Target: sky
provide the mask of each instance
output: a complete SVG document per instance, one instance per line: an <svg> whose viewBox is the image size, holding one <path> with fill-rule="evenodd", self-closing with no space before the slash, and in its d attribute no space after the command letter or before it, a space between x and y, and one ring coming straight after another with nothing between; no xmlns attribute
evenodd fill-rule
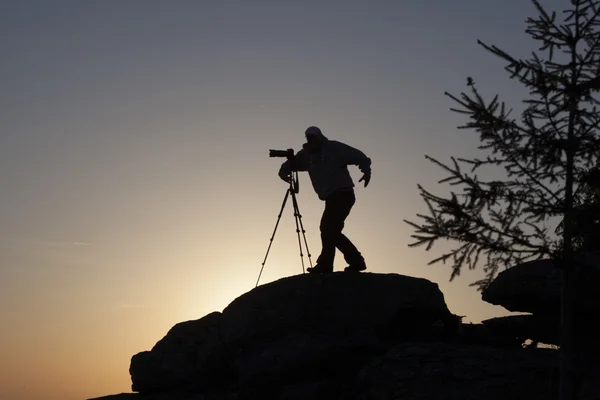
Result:
<svg viewBox="0 0 600 400"><path fill-rule="evenodd" d="M450 156L477 156L477 133L455 129L466 120L448 109L455 105L443 92L458 94L466 89L466 77L471 75L487 99L498 93L510 106L519 107L525 91L507 76L503 62L477 45L477 39L500 46L516 56L527 58L536 47L524 33L526 17L536 14L530 2L481 0L345 1L321 0L286 1L276 0L144 0L64 1L2 0L0 8L0 266L0 400L80 399L130 391L129 362L133 354L150 349L175 324L221 310L237 297L254 288L287 187L276 175L282 160L268 157L268 149L301 149L306 127L317 124L326 136L358 148L372 159L372 179L369 187L356 186L357 200L344 229L365 257L370 272L402 274L429 279L440 286L450 310L470 323L508 314L503 308L486 304L469 284L482 277L481 271L466 271L450 283L450 265L426 265L453 243L441 243L428 252L421 248L410 248L412 228L402 221L427 210L417 191L418 182L439 195L450 189L436 183L446 175L423 157L427 154L446 162ZM292 208L287 204L261 277L261 284L302 272ZM320 251L319 222L323 207L305 174L300 177L299 205L313 262ZM540 2L550 9L562 8L566 1L548 0ZM344 269L343 257L337 255L335 269ZM361 175L356 167L349 168L356 183Z"/></svg>

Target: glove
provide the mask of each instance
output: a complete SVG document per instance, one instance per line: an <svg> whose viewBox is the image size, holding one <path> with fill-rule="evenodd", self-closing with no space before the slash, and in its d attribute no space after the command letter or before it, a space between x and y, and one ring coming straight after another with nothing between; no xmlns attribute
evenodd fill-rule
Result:
<svg viewBox="0 0 600 400"><path fill-rule="evenodd" d="M291 180L291 173L286 174L281 172L280 174L279 172L279 177L285 182L289 184Z"/></svg>
<svg viewBox="0 0 600 400"><path fill-rule="evenodd" d="M365 172L361 178L360 178L359 182L364 181L364 187L366 188L369 183L371 179L371 173L369 172Z"/></svg>

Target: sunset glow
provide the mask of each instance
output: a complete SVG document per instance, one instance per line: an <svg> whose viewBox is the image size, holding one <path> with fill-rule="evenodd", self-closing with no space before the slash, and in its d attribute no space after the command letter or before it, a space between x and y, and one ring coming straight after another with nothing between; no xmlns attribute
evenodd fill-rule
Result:
<svg viewBox="0 0 600 400"><path fill-rule="evenodd" d="M181 1L37 1L6 0L0 3L0 88L0 320L0 400L75 400L130 391L129 362L133 354L150 349L174 324L219 311L255 285L287 187L276 175L282 160L268 157L268 149L301 149L306 126L318 125L325 135L363 150L373 161L370 187L356 186L357 201L344 230L363 252L370 272L403 274L427 278L439 284L451 311L473 322L507 313L501 308L486 304L469 284L481 277L481 271L467 271L451 284L449 265L425 265L452 243L440 243L430 253L410 247L412 229L401 221L425 210L416 188L418 182L435 191L448 191L437 183L444 173L423 158L426 153L444 160L475 151L478 136L455 128L465 122L448 110L452 105L443 93L465 91L466 76L473 76L487 96L499 93L517 106L522 92L506 77L502 64L476 45L479 38L526 56L531 49L522 32L532 4L513 2L501 6L495 1L343 1L282 2L273 0ZM302 272L292 210L287 205L260 281L265 283ZM314 263L320 250L319 223L323 206L305 174L300 177L299 203ZM337 255L336 270L345 268L344 259ZM357 168L350 169L355 183L361 176ZM561 1L542 1L551 8Z"/></svg>

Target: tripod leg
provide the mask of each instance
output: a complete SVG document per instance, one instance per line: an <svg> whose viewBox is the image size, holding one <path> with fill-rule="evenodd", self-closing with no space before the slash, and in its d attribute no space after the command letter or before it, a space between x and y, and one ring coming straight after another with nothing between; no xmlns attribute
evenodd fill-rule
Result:
<svg viewBox="0 0 600 400"><path fill-rule="evenodd" d="M286 192L280 211L278 215L277 220L272 236L271 236L269 245L263 261L262 264L260 271L255 287L257 287L264 268L269 252L271 247L282 215L289 195L291 191L288 189Z"/></svg>
<svg viewBox="0 0 600 400"><path fill-rule="evenodd" d="M297 232L300 251L300 257L301 255L303 273L305 273L303 256L302 251L302 247L300 239L300 232L302 232L304 243L306 249L309 262L311 267L313 266L312 264L311 255L308 246L305 231L302 220L302 216L300 212L297 199L295 193L292 192L292 201L296 223L296 230Z"/></svg>

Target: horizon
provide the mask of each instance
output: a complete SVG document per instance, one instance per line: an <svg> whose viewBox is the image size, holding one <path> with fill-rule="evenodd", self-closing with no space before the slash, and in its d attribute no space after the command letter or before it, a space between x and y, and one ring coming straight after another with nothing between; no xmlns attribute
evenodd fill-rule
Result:
<svg viewBox="0 0 600 400"><path fill-rule="evenodd" d="M483 277L482 270L464 271L451 283L449 264L426 265L453 244L439 243L430 251L408 247L413 230L403 221L427 210L417 191L418 182L435 193L449 193L436 182L446 175L423 156L440 159L477 154L478 135L456 128L466 121L448 109L454 105L444 94L465 92L467 76L473 77L485 99L496 95L517 110L528 92L507 76L503 62L477 45L478 38L518 57L528 57L537 46L525 33L525 19L536 12L531 2L494 7L497 3L466 0L456 7L442 1L400 2L351 0L338 7L333 1L311 1L284 5L273 0L209 2L113 1L94 3L63 0L54 2L9 0L0 4L0 51L5 61L0 68L0 122L0 182L4 189L0 206L0 314L4 322L0 344L0 400L82 399L132 391L128 365L132 355L151 348L173 325L224 309L234 299L254 288L287 187L276 174L283 159L269 157L269 149L300 149L307 126L318 125L326 136L362 150L372 161L372 179L367 189L359 182L360 170L350 166L357 200L343 230L365 256L369 273L398 273L437 282L451 312L473 322L512 313L483 302L471 283ZM287 204L261 277L260 285L302 272L291 204ZM324 203L316 197L307 174L300 173L299 206L314 264L320 248L319 223ZM540 1L549 10L562 9L563 1ZM338 251L334 270L343 270L345 263Z"/></svg>

